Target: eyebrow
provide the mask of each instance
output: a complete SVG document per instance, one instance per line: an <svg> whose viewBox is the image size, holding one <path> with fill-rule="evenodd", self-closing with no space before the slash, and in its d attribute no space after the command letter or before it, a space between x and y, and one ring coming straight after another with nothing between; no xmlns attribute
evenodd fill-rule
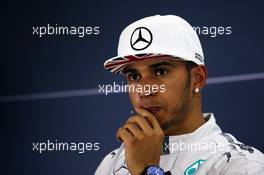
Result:
<svg viewBox="0 0 264 175"><path fill-rule="evenodd" d="M138 72L137 69L133 68L129 68L128 66L126 67L122 70L122 74L127 74L129 72L137 73Z"/></svg>
<svg viewBox="0 0 264 175"><path fill-rule="evenodd" d="M161 61L163 62L156 63L149 65L149 67L154 68L162 66L168 66L175 67L175 65L166 61Z"/></svg>
<svg viewBox="0 0 264 175"><path fill-rule="evenodd" d="M175 67L175 65L166 61L162 61L162 62L152 64L147 67L151 67L149 68L154 69L161 66L168 66ZM122 72L124 74L128 73L129 72L137 73L139 71L135 68L131 68L128 66L124 68Z"/></svg>

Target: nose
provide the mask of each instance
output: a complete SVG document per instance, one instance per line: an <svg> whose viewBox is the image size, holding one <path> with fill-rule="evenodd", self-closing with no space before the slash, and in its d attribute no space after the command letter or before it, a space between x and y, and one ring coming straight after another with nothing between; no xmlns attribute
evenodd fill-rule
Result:
<svg viewBox="0 0 264 175"><path fill-rule="evenodd" d="M157 93L158 85L154 83L156 81L154 81L150 78L145 78L147 79L143 79L140 81L142 82L137 85L141 86L140 91L136 92L138 93L138 97L141 98L147 98L151 96L155 96Z"/></svg>
<svg viewBox="0 0 264 175"><path fill-rule="evenodd" d="M140 98L146 98L152 96L153 96L157 93L156 92L143 90L142 92L138 92L139 99Z"/></svg>

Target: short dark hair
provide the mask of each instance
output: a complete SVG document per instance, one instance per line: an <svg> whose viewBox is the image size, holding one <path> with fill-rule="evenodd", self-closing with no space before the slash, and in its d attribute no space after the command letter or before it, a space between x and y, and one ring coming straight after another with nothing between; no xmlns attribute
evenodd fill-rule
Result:
<svg viewBox="0 0 264 175"><path fill-rule="evenodd" d="M186 61L185 64L186 69L187 73L190 73L192 69L193 68L199 65L197 65L197 64L191 61Z"/></svg>
<svg viewBox="0 0 264 175"><path fill-rule="evenodd" d="M187 80L188 84L190 84L191 78L191 72L192 68L197 67L195 66L199 66L197 64L191 61L186 61L185 64L187 75Z"/></svg>

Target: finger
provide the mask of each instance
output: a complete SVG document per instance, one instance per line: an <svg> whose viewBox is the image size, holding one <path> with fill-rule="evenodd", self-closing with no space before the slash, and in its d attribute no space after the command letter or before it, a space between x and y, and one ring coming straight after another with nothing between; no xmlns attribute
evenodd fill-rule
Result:
<svg viewBox="0 0 264 175"><path fill-rule="evenodd" d="M132 118L137 116L138 115L133 115L129 117L127 121L126 121L124 125L128 124L129 123L133 123L132 119L131 121Z"/></svg>
<svg viewBox="0 0 264 175"><path fill-rule="evenodd" d="M147 120L147 119L139 115L135 115L137 116L131 117L127 120L131 123L136 123L142 131L147 132L151 131L152 129L153 131L153 127L151 125Z"/></svg>
<svg viewBox="0 0 264 175"><path fill-rule="evenodd" d="M123 128L119 128L119 130L117 132L116 137L120 140L125 143L127 143L127 141L129 141L133 139L133 136L132 135L127 129Z"/></svg>
<svg viewBox="0 0 264 175"><path fill-rule="evenodd" d="M132 133L134 137L138 137L143 134L142 133L142 132L138 125L135 123L130 122L128 123L125 125L124 124L124 128L125 128L130 132Z"/></svg>
<svg viewBox="0 0 264 175"><path fill-rule="evenodd" d="M155 116L151 113L145 109L141 108L135 108L136 112L140 115L147 118L149 122L151 122L152 125L154 129L161 129L160 125Z"/></svg>

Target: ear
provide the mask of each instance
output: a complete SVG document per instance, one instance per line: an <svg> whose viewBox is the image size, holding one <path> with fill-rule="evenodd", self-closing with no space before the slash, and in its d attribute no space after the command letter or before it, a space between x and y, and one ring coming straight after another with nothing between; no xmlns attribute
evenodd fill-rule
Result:
<svg viewBox="0 0 264 175"><path fill-rule="evenodd" d="M199 88L201 90L205 85L207 78L207 69L204 65L200 65L195 67L191 70L192 80L193 89L194 88Z"/></svg>

